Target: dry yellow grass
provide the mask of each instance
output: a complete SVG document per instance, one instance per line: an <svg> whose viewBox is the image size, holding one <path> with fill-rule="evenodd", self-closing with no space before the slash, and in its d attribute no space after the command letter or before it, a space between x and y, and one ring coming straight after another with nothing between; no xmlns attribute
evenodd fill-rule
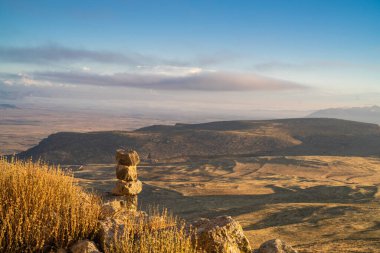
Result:
<svg viewBox="0 0 380 253"><path fill-rule="evenodd" d="M79 239L91 237L95 232L100 211L99 198L91 194L83 192L81 188L76 185L73 177L65 175L59 168L51 167L41 163L24 162L16 161L8 162L0 157L0 201L1 205L0 210L0 252L33 252L40 251L49 247L57 248L61 247L64 248Z"/></svg>
<svg viewBox="0 0 380 253"><path fill-rule="evenodd" d="M201 249L197 248L194 234L195 232L190 228L186 228L185 222L169 214L165 208L162 212L158 212L158 208L152 208L148 213L148 215L130 216L124 216L123 222L124 226L120 229L114 229L122 235L115 234L113 242L109 246L103 245L103 248L106 253L110 252L117 253L149 253L153 252L168 253L174 252L179 253L199 253L203 252ZM124 238L121 240L118 238Z"/></svg>
<svg viewBox="0 0 380 253"><path fill-rule="evenodd" d="M100 198L92 194L84 192L81 187L77 186L75 179L61 171L58 167L53 167L40 163L15 161L9 162L0 157L0 252L33 252L48 251L52 249L67 248L78 240L96 238L101 205ZM102 245L105 252L137 252L144 253L153 252L162 253L167 252L190 253L200 252L194 245L192 241L194 232L185 228L185 223L169 214L166 210L159 212L156 207L150 211L148 216L139 216L127 215L123 216L122 229L115 229L121 233L121 237L116 234L111 245Z"/></svg>

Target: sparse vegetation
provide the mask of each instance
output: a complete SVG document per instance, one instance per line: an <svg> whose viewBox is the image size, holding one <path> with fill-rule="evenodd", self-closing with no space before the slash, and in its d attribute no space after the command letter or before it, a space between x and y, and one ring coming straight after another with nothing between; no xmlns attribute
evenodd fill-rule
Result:
<svg viewBox="0 0 380 253"><path fill-rule="evenodd" d="M50 249L67 248L76 241L83 239L95 239L98 232L98 224L101 208L100 198L92 194L84 192L81 187L77 186L74 178L64 173L57 167L49 166L40 162L29 162L13 161L9 162L0 157L0 201L1 205L0 212L0 252L32 252L45 251ZM127 215L123 216L121 229L115 229L123 235L114 234L114 240L108 245L102 245L105 252L168 252L191 253L200 252L193 243L194 232L185 228L185 222L169 214L166 210L159 212L157 208L152 208L148 216L144 215L139 216Z"/></svg>
<svg viewBox="0 0 380 253"><path fill-rule="evenodd" d="M141 253L156 252L168 253L172 252L181 253L198 253L203 252L199 249L197 249L194 243L194 231L189 228L186 228L185 222L169 214L165 208L161 213L157 207L148 212L148 215L134 216L125 216L123 220L124 225L121 230L116 229L120 234L115 233L113 241L110 245L103 245L104 252L108 252L133 253L137 252ZM118 238L124 238L121 240Z"/></svg>
<svg viewBox="0 0 380 253"><path fill-rule="evenodd" d="M187 220L194 220L200 217L215 217L221 215L230 215L242 225L245 233L253 248L258 248L263 242L275 238L280 238L291 245L300 252L306 253L361 252L377 252L380 245L380 231L379 227L380 213L379 189L380 175L380 158L329 156L258 156L254 157L228 157L199 160L188 162L171 162L139 166L139 176L144 181L144 190L141 194L142 208L156 202ZM101 192L109 191L113 187L115 174L113 164L86 165L83 169L74 172L76 177L84 187L94 188Z"/></svg>
<svg viewBox="0 0 380 253"><path fill-rule="evenodd" d="M95 232L98 218L100 211L99 199L94 195L83 192L81 188L75 184L74 178L66 175L57 167L51 167L40 162L34 163L30 161L26 162L16 161L8 162L0 157L0 201L1 205L0 212L0 252L33 252L40 251L49 246L56 247L65 247L79 239L91 237Z"/></svg>

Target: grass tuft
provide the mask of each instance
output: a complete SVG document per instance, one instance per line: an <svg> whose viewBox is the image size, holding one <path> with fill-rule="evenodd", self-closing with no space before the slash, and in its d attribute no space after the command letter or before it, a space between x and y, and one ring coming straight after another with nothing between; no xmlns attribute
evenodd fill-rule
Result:
<svg viewBox="0 0 380 253"><path fill-rule="evenodd" d="M115 231L121 234L115 234L111 245L103 245L103 248L106 253L116 252L114 253L149 253L153 252L166 253L170 253L174 252L179 253L200 253L204 252L197 246L196 240L195 231L188 227L186 225L184 221L168 213L166 209L161 211L156 207L148 210L148 215L144 215L134 216L135 215L125 216L123 223L123 229L115 229Z"/></svg>
<svg viewBox="0 0 380 253"><path fill-rule="evenodd" d="M47 246L54 248L66 248L75 241L86 238L90 238L95 234L100 210L100 199L92 194L86 193L76 184L74 178L65 174L57 167L49 166L40 162L34 163L30 161L25 162L19 161L7 162L4 158L0 158L0 252L33 252L45 250Z"/></svg>
<svg viewBox="0 0 380 253"><path fill-rule="evenodd" d="M98 236L101 202L98 196L83 191L77 184L73 177L61 171L59 167L49 166L41 162L23 161L8 161L0 157L0 252L47 252L61 248L67 249L76 241L84 239L96 240ZM110 245L102 245L105 252L142 253L154 252L159 253L194 253L202 252L196 247L194 231L186 227L185 222L169 214L166 210L160 211L156 208L152 208L147 215L126 215L122 217L122 222L117 224L123 226L115 229L119 234L115 233L114 238Z"/></svg>

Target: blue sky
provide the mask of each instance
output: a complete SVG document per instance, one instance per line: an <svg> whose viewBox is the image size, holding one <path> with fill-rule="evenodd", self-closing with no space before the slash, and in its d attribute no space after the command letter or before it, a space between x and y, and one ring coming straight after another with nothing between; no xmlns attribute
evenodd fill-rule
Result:
<svg viewBox="0 0 380 253"><path fill-rule="evenodd" d="M134 94L127 98L133 102L139 96L139 103L144 105L144 95L147 102L158 101L165 97L173 106L191 109L196 105L206 108L223 110L224 100L242 111L259 109L310 110L327 107L372 105L380 103L380 1L321 0L237 1L49 1L10 1L0 0L0 87L5 95L27 90L29 94L53 98L73 93L83 100L90 91L107 89L107 99L119 99L120 92ZM20 94L17 98L27 96Z"/></svg>

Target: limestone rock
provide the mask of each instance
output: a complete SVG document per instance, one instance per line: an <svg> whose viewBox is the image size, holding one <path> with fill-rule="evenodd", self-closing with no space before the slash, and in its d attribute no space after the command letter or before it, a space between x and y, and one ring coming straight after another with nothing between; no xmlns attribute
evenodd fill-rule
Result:
<svg viewBox="0 0 380 253"><path fill-rule="evenodd" d="M138 200L138 199L137 195L128 195L124 197L125 199L125 206L127 209L136 210L137 210Z"/></svg>
<svg viewBox="0 0 380 253"><path fill-rule="evenodd" d="M137 166L139 164L140 160L139 156L136 151L126 151L122 149L118 149L116 152L116 160L119 165L133 166Z"/></svg>
<svg viewBox="0 0 380 253"><path fill-rule="evenodd" d="M272 239L274 240L270 240L262 244L259 249L255 250L254 253L296 253L298 252L294 249L289 245L288 245L284 242L278 239Z"/></svg>
<svg viewBox="0 0 380 253"><path fill-rule="evenodd" d="M141 181L137 180L137 169L136 167L140 161L139 156L136 151L127 151L120 149L116 151L116 157L117 162L116 171L116 176L119 180L116 184L112 191L112 194L118 196L124 196L124 199L120 201L120 205L124 205L125 209L132 210L136 210L138 202L137 199L137 194L142 191L142 185ZM108 213L115 213L114 206L110 205L104 207L104 213L106 217Z"/></svg>
<svg viewBox="0 0 380 253"><path fill-rule="evenodd" d="M113 217L113 216L121 211L123 211L122 210L124 206L124 202L123 204L124 198L122 197L116 197L117 199L107 202L102 205L100 219L105 219L108 217Z"/></svg>
<svg viewBox="0 0 380 253"><path fill-rule="evenodd" d="M94 242L87 240L81 240L83 241L79 241L73 245L70 249L71 252L74 253L101 253L97 248Z"/></svg>
<svg viewBox="0 0 380 253"><path fill-rule="evenodd" d="M244 234L241 226L238 222L234 220L229 216L220 216L210 220L203 218L193 223L193 227L197 229L198 244L201 248L207 252L214 253L246 253L251 252L251 248L248 240Z"/></svg>
<svg viewBox="0 0 380 253"><path fill-rule="evenodd" d="M110 249L114 243L115 240L119 240L120 235L123 235L125 225L118 219L111 218L107 218L107 219L99 221L98 228L99 226L99 237L101 246L104 252L105 250L106 249Z"/></svg>
<svg viewBox="0 0 380 253"><path fill-rule="evenodd" d="M117 165L116 168L116 175L117 179L121 180L130 181L136 181L137 179L137 170L136 166Z"/></svg>
<svg viewBox="0 0 380 253"><path fill-rule="evenodd" d="M105 220L109 218L116 218L114 219L124 218L131 215L131 213L139 213L140 217L141 216L146 212L140 211L137 212L137 196L135 195L133 196L121 196L115 197L115 200L104 203L101 209L101 214L99 218L101 220Z"/></svg>
<svg viewBox="0 0 380 253"><path fill-rule="evenodd" d="M112 190L112 194L119 196L130 195L136 195L142 191L142 183L140 180L134 181L125 181L119 180L116 184L115 188Z"/></svg>
<svg viewBox="0 0 380 253"><path fill-rule="evenodd" d="M98 224L99 231L99 235L100 243L104 251L104 248L111 249L115 242L116 241L123 240L122 238L124 234L125 224L131 224L130 220L137 219L135 220L142 219L146 219L147 214L142 211L133 211L125 209L122 209L122 211L115 214L114 217L110 218L109 217L103 220L100 220ZM125 221L129 220L129 222Z"/></svg>

